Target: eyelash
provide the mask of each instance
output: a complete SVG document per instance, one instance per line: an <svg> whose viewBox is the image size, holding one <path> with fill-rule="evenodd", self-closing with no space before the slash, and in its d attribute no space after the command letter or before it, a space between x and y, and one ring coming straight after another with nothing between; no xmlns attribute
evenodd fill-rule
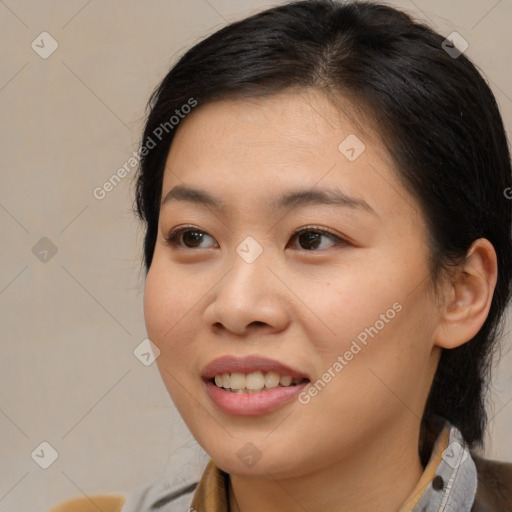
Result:
<svg viewBox="0 0 512 512"><path fill-rule="evenodd" d="M208 235L214 240L208 233L192 226L183 226L176 229L164 237L165 244L171 246L179 248L192 250L197 248L181 246L178 241L179 236L186 232L190 231ZM348 241L323 228L319 228L315 226L306 226L294 232L291 238L292 239L304 233L312 232L318 234L328 237L331 241L337 243L335 244L349 245ZM318 252L318 250L313 250L303 249L304 251L313 252Z"/></svg>

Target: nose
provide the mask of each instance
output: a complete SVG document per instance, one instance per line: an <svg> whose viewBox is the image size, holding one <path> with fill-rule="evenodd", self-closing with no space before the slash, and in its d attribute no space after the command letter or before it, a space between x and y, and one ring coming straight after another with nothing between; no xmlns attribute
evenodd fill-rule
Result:
<svg viewBox="0 0 512 512"><path fill-rule="evenodd" d="M247 335L252 332L267 333L279 332L285 329L289 322L289 311L287 307L286 288L269 268L271 262L262 255L255 261L250 264L236 254L232 266L214 288L211 301L205 309L203 318L206 326L218 335L223 331L242 336Z"/></svg>

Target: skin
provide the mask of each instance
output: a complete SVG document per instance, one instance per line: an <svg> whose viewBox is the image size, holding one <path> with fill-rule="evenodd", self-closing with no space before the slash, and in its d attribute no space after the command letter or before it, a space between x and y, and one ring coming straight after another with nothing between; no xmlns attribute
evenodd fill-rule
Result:
<svg viewBox="0 0 512 512"><path fill-rule="evenodd" d="M162 199L177 184L201 189L223 201L223 210L188 201L169 200L161 207L158 238L145 286L144 309L148 336L162 351L157 361L162 378L175 404L195 438L221 469L231 474L231 511L343 511L364 510L397 511L404 503L424 471L417 456L420 420L442 348L451 348L467 341L478 331L488 313L496 276L495 254L491 244L483 239L473 245L466 263L438 285L436 296L429 275L427 232L418 204L399 181L390 156L369 121L343 100L341 110L319 91L302 89L258 99L221 101L198 107L180 124L169 153L163 180ZM220 411L208 396L199 374L206 364L222 355L258 355L278 360L311 376L313 383L325 373L365 328L372 326L397 302L402 308L306 406L295 400L273 412L256 416L233 416ZM342 190L346 195L364 200L372 209L313 203L296 209L266 209L266 202L290 190L325 188ZM198 246L187 247L181 236L171 245L164 239L174 228L186 225L205 234ZM257 241L264 252L252 263L245 262L235 250L248 235ZM339 240L321 236L315 249L293 233L306 226L331 231ZM351 133L365 143L365 150L352 162L337 147ZM249 441L261 452L261 459L249 469L236 454Z"/></svg>

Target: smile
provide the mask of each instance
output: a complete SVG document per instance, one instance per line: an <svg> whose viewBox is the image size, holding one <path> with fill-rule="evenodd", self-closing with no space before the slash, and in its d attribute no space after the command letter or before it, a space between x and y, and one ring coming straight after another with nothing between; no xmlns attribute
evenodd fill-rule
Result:
<svg viewBox="0 0 512 512"><path fill-rule="evenodd" d="M271 371L266 373L259 371L246 374L237 372L233 373L217 373L212 381L217 387L229 392L238 394L245 393L251 394L265 392L278 387L288 387L295 386L307 380L302 378L294 378L289 375L280 375L276 372Z"/></svg>

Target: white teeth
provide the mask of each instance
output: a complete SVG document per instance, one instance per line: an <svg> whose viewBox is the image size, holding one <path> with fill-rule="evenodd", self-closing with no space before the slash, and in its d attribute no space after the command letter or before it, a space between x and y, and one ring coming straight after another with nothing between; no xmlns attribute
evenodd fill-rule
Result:
<svg viewBox="0 0 512 512"><path fill-rule="evenodd" d="M269 390L279 386L286 387L300 383L304 379L297 379L287 375L280 375L273 371L265 373L259 371L246 374L236 372L231 374L227 373L215 375L214 381L217 387L223 388L232 392L241 393L255 393Z"/></svg>
<svg viewBox="0 0 512 512"><path fill-rule="evenodd" d="M265 379L263 373L259 371L253 373L247 374L246 379L246 383L245 387L249 390L257 390L262 389L265 385Z"/></svg>
<svg viewBox="0 0 512 512"><path fill-rule="evenodd" d="M240 373L232 373L231 376L230 381L230 385L231 389L236 390L241 390L245 389L246 385L246 377L244 374Z"/></svg>
<svg viewBox="0 0 512 512"><path fill-rule="evenodd" d="M279 381L282 387L283 386L288 386L290 385L292 381L292 377L290 376L281 376Z"/></svg>
<svg viewBox="0 0 512 512"><path fill-rule="evenodd" d="M279 374L275 372L268 372L265 376L265 387L270 388L274 388L278 386L279 386L280 378Z"/></svg>

